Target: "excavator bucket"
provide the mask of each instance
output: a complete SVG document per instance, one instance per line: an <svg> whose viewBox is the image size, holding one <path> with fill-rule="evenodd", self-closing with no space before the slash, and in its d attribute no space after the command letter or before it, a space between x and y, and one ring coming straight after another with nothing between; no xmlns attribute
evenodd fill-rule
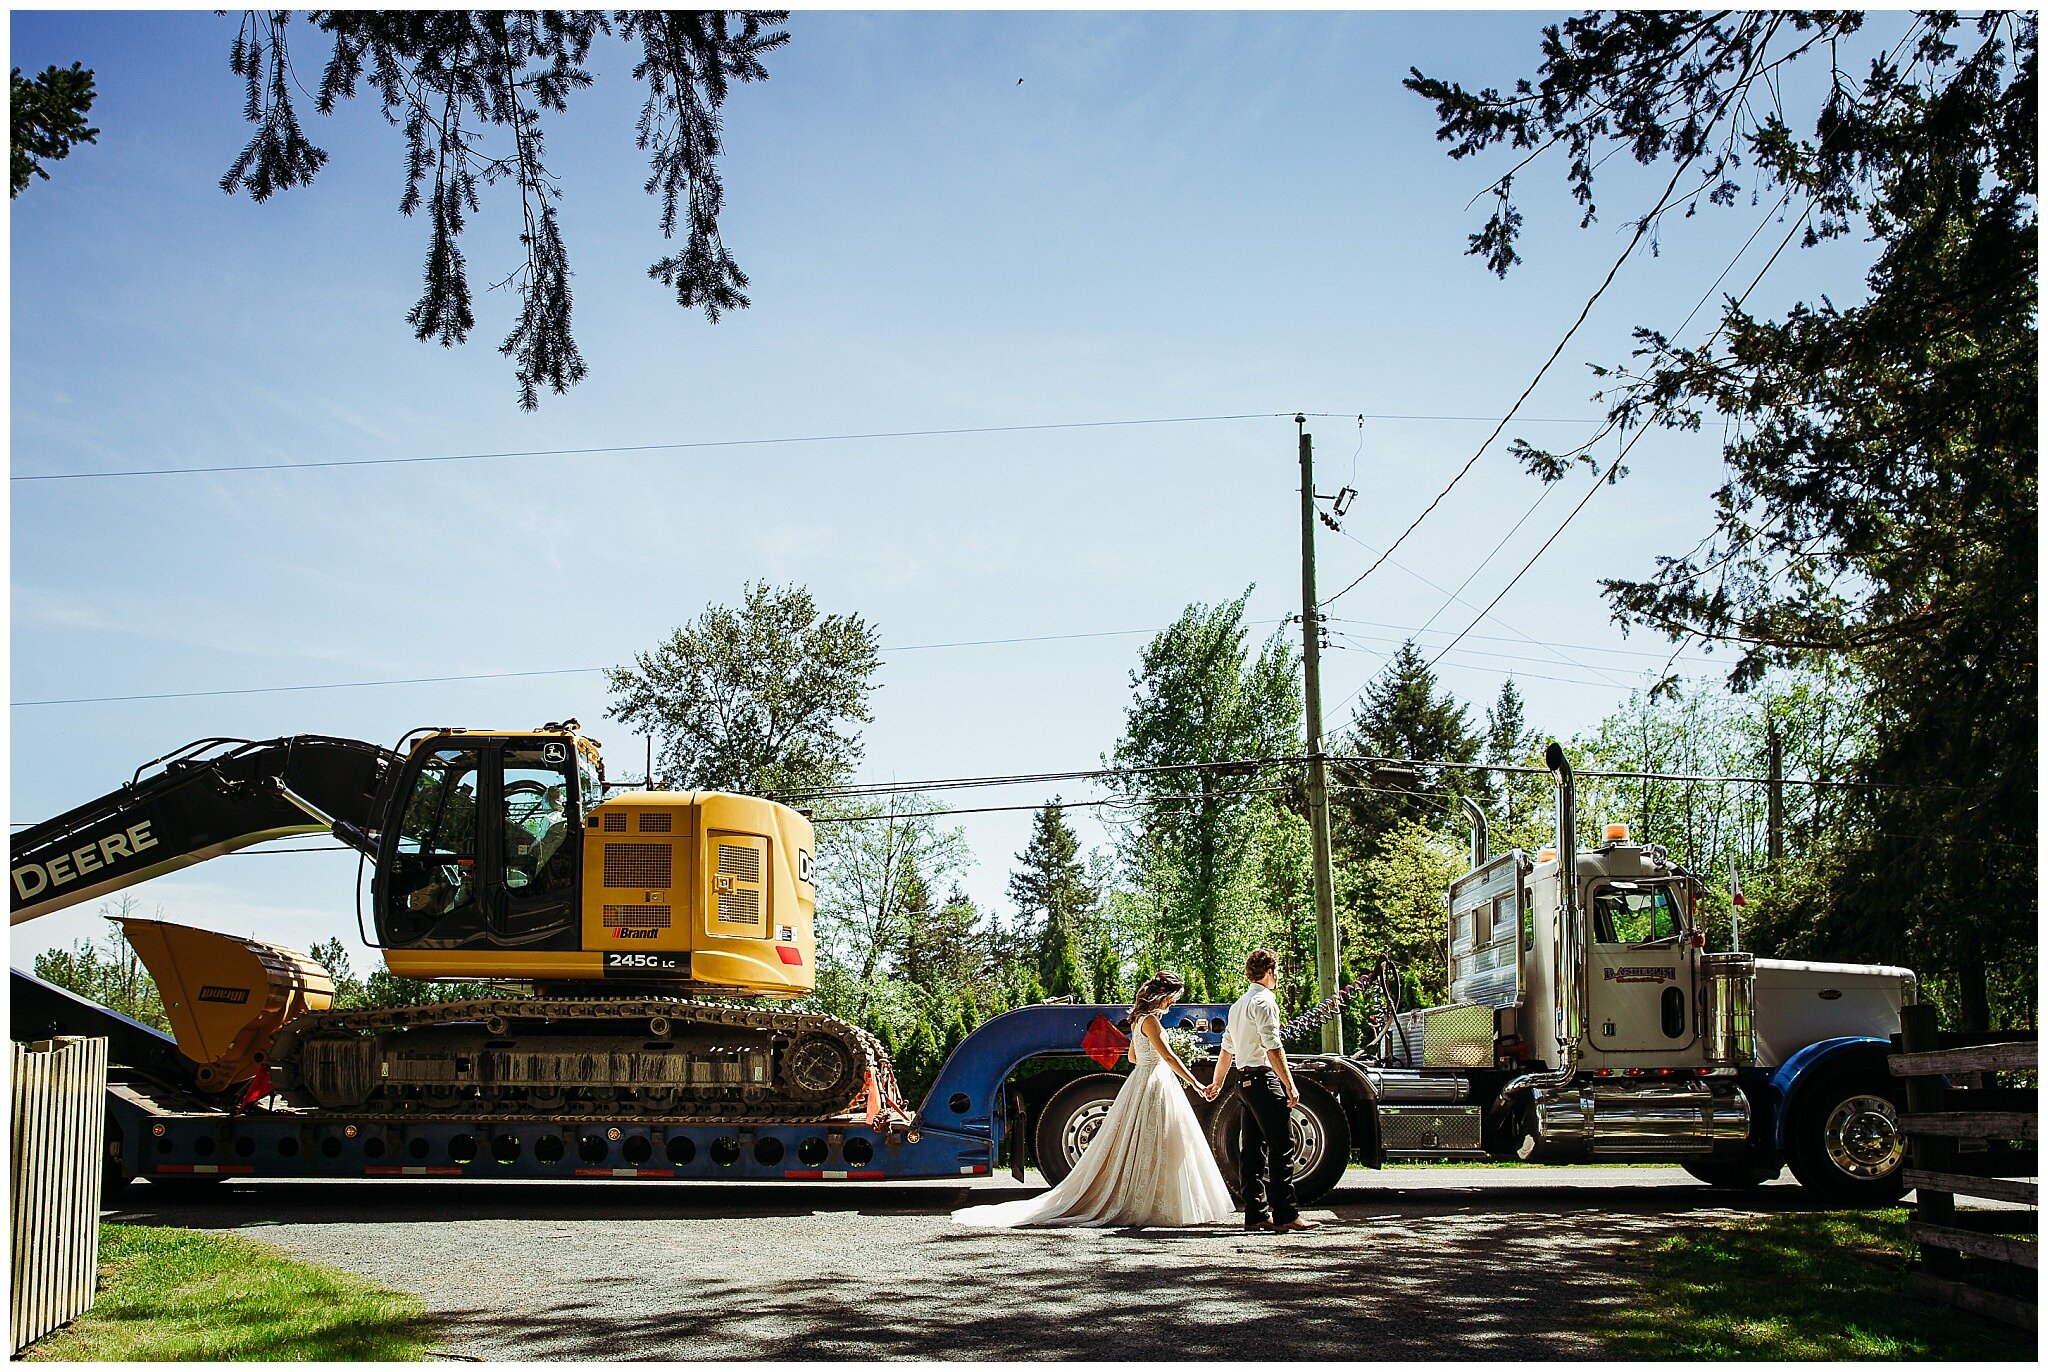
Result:
<svg viewBox="0 0 2048 1372"><path fill-rule="evenodd" d="M277 1031L301 1014L330 1008L335 988L328 971L305 955L274 945L155 920L122 917L123 932L154 979L181 1053L199 1065L197 1080L203 1089L214 1093L252 1078L265 1060Z"/></svg>

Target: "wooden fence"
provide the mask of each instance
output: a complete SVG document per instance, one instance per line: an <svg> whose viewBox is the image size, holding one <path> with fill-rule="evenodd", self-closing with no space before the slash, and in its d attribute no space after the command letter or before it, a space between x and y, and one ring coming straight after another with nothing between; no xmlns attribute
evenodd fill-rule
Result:
<svg viewBox="0 0 2048 1372"><path fill-rule="evenodd" d="M2037 1087L2000 1084L2000 1075L2038 1072L2038 1039L2014 1034L1966 1035L1938 1031L1934 1006L1905 1007L1898 1051L1889 1060L1891 1074L1906 1081L1907 1184L1917 1190L1917 1204L1907 1232L1922 1254L1910 1281L1914 1289L1945 1303L2026 1328L2037 1328L2036 1276L2038 1270ZM2013 1203L2028 1209L1956 1209L1957 1196Z"/></svg>
<svg viewBox="0 0 2048 1372"><path fill-rule="evenodd" d="M91 1307L95 1289L107 1074L106 1038L60 1038L13 1046L10 1326L14 1353Z"/></svg>

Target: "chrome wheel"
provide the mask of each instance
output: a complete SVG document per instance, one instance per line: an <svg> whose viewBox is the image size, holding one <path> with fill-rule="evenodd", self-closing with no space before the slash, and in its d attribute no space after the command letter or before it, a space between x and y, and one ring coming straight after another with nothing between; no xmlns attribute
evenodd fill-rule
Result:
<svg viewBox="0 0 2048 1372"><path fill-rule="evenodd" d="M1082 1155L1108 1115L1112 1104L1110 1100L1089 1101L1067 1117L1060 1134L1060 1149L1069 1169L1078 1164Z"/></svg>
<svg viewBox="0 0 2048 1372"><path fill-rule="evenodd" d="M1862 1180L1878 1180L1889 1176L1899 1167L1904 1155L1904 1139L1893 1104L1879 1095L1854 1094L1839 1102L1826 1118L1822 1133L1827 1160L1846 1176Z"/></svg>
<svg viewBox="0 0 2048 1372"><path fill-rule="evenodd" d="M1298 1182L1315 1171L1321 1164L1330 1142L1319 1118L1302 1106L1297 1105L1290 1111L1290 1131L1293 1155L1292 1179Z"/></svg>

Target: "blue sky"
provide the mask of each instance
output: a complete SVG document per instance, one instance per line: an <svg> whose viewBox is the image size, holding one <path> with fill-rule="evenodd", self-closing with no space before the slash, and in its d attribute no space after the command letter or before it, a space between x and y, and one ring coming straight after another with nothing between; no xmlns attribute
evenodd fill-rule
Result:
<svg viewBox="0 0 2048 1372"><path fill-rule="evenodd" d="M1532 69L1539 13L799 13L765 83L736 89L726 111L724 238L752 279L753 307L713 325L678 309L644 269L665 252L631 132L639 100L619 44L592 54L596 83L549 132L589 379L523 414L498 343L514 306L484 286L514 266L513 202L494 194L464 240L479 298L475 338L452 352L410 339L425 225L399 216L400 138L363 99L307 126L332 159L313 184L258 206L215 185L247 135L226 54L237 20L205 13L14 13L11 62L29 71L78 59L97 72L99 136L11 206L13 476L1314 411L1320 487L1361 490L1343 531L1318 544L1324 592L1348 583L1437 493L1524 388L1620 249L1646 178L1620 158L1603 169L1602 222L1583 233L1553 169L1527 174L1525 265L1500 282L1462 252L1495 162L1451 162L1425 103L1398 87L1408 68L1496 85ZM112 788L143 762L198 737L323 732L389 742L422 723L518 728L575 715L609 748L615 774L637 773L642 743L608 720L600 675L753 579L806 584L824 607L874 621L887 651L861 777L901 779L1086 768L1115 744L1141 644L1186 606L1252 592L1251 617L1269 625L1301 608L1294 424L1280 418L353 468L11 483L11 817L36 820ZM1388 565L1336 603L1325 690L1333 725L1408 630L1433 651L1474 617L1572 509L1588 478L1555 490L1452 606L1454 589L1542 493L1506 453L1505 438L1566 441L1598 414L1586 365L1623 359L1632 325L1679 326L1766 214L1745 205L1669 223L1656 256L1633 261L1512 427ZM1536 727L1565 738L1616 706L1669 649L1609 623L1597 580L1642 574L1704 535L1719 469L1713 436L1654 435L1438 670L1477 718L1512 670ZM353 932L355 862L342 853L270 854L218 860L139 890L144 912L295 945ZM1751 304L1856 291L1861 248L1787 254ZM978 859L968 890L998 908L1029 814L961 817ZM21 703L489 673L559 675L67 705ZM18 929L13 960L99 929L83 909ZM1767 229L1727 281L1746 285L1782 231ZM294 26L303 69L325 56L316 33ZM1006 790L974 803L1030 805L1043 793Z"/></svg>

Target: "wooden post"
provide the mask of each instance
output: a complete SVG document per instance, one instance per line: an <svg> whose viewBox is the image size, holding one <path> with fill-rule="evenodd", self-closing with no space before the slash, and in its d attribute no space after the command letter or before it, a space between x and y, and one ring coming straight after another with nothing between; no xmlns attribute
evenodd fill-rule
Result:
<svg viewBox="0 0 2048 1372"><path fill-rule="evenodd" d="M1901 1008L1901 1050L1907 1053L1931 1051L1942 1047L1936 1007L1922 1003ZM1908 1138L1909 1162L1914 1171L1937 1173L1953 1172L1955 1144L1951 1138L1913 1134ZM1946 1089L1940 1076L1916 1076L1905 1079L1906 1108L1908 1115L1939 1112L1945 1104ZM1916 1209L1921 1222L1939 1226L1953 1226L1955 1209L1954 1196L1944 1191L1916 1190ZM1944 1248L1921 1245L1922 1265L1933 1275L1940 1276L1956 1271L1958 1255Z"/></svg>
<svg viewBox="0 0 2048 1372"><path fill-rule="evenodd" d="M1319 656L1322 617L1317 603L1314 547L1315 499L1311 437L1305 433L1305 417L1297 414L1299 463L1301 472L1305 723L1308 760L1306 796L1311 832L1313 881L1317 916L1317 1003L1327 1003L1336 993L1339 977L1338 934L1335 914L1326 765L1323 749ZM1321 1026L1321 1051L1334 1054L1343 1052L1341 1015L1332 1015Z"/></svg>

